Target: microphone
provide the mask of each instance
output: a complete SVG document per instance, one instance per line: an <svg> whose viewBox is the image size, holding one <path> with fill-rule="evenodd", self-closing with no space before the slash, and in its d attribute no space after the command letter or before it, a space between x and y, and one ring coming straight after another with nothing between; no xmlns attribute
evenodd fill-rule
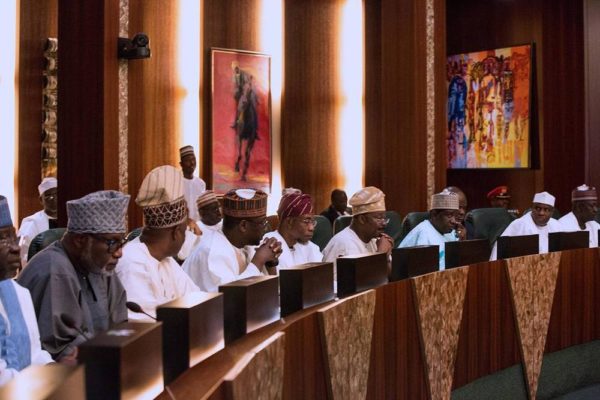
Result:
<svg viewBox="0 0 600 400"><path fill-rule="evenodd" d="M74 320L70 315L63 313L62 313L60 317L62 322L68 327L75 330L83 336L86 340L90 340L90 338L86 334L81 328L77 326Z"/></svg>
<svg viewBox="0 0 600 400"><path fill-rule="evenodd" d="M140 305L136 303L131 301L127 301L126 303L126 307L131 311L135 313L139 313L144 314L152 319L156 321L159 321L154 317L143 310Z"/></svg>

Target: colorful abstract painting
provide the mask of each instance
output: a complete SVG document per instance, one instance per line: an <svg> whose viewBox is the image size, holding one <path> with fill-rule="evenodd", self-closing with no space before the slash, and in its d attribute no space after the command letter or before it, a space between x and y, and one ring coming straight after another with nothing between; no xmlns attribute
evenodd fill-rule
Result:
<svg viewBox="0 0 600 400"><path fill-rule="evenodd" d="M270 56L261 54L220 49L212 49L212 179L213 189L219 193L224 193L233 188L253 188L270 192L271 176L271 131L270 108Z"/></svg>
<svg viewBox="0 0 600 400"><path fill-rule="evenodd" d="M499 49L459 54L448 57L447 68L448 95L447 116L447 132L448 168L530 168L530 103L532 60L531 53L532 45L523 45Z"/></svg>

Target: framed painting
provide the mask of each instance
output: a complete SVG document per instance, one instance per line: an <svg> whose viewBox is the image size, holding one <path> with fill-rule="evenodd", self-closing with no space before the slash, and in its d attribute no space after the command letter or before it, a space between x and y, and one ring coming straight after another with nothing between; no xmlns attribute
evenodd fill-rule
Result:
<svg viewBox="0 0 600 400"><path fill-rule="evenodd" d="M213 189L218 193L224 193L233 188L255 188L270 193L272 148L271 132L270 55L234 50L212 48L211 53L212 92L211 97L211 141L212 181Z"/></svg>
<svg viewBox="0 0 600 400"><path fill-rule="evenodd" d="M488 168L531 168L530 134L530 120L532 68L532 44L511 47L453 55L447 58L448 101L447 106L447 152L448 168L455 169Z"/></svg>

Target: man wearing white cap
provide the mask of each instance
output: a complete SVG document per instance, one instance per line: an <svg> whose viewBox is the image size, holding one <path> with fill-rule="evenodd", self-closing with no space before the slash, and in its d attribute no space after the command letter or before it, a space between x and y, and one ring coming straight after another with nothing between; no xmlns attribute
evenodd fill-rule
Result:
<svg viewBox="0 0 600 400"><path fill-rule="evenodd" d="M410 231L400 244L399 248L429 245L437 245L439 248L439 270L445 270L445 243L451 241L457 241L458 237L455 233L454 228L457 224L456 218L459 214L459 196L455 193L445 189L442 192L432 195L431 202L431 208L429 212L429 218L423 221Z"/></svg>
<svg viewBox="0 0 600 400"><path fill-rule="evenodd" d="M18 234L21 239L21 258L23 267L26 264L28 251L31 242L38 234L56 226L57 212L57 179L52 177L48 177L43 179L38 188L41 203L43 206L43 210L39 211L34 214L27 217L22 220Z"/></svg>
<svg viewBox="0 0 600 400"><path fill-rule="evenodd" d="M349 202L352 208L352 221L349 226L333 236L323 251L324 261L333 263L338 257L368 254L379 252L389 253L393 247L393 239L384 232L387 222L385 211L385 195L380 189L371 186L361 189L352 196Z"/></svg>
<svg viewBox="0 0 600 400"><path fill-rule="evenodd" d="M281 243L272 237L260 242L268 222L266 217L267 195L264 191L249 189L230 190L223 198L223 231L215 231L210 243L202 240L183 264L183 269L201 289L210 292L217 292L220 285L226 284L237 280L262 274L267 272L267 264L275 262L281 253ZM249 257L249 246L256 246L260 244L253 256ZM270 272L275 272L273 267Z"/></svg>
<svg viewBox="0 0 600 400"><path fill-rule="evenodd" d="M564 232L569 232L587 230L589 233L589 247L598 247L598 232L600 225L595 220L597 212L597 193L595 187L590 187L584 184L574 189L571 196L572 204L572 211L558 220L562 227Z"/></svg>
<svg viewBox="0 0 600 400"><path fill-rule="evenodd" d="M183 178L176 168L166 165L154 169L143 180L135 203L143 209L144 219L144 227L140 236L126 244L123 249L123 256L119 261L116 271L127 292L128 300L137 303L146 312L155 316L157 306L191 293L200 290L183 271L174 258L180 250L184 242L188 216L187 206L183 191ZM130 311L129 320L151 320L147 315Z"/></svg>
<svg viewBox="0 0 600 400"><path fill-rule="evenodd" d="M200 217L196 205L196 200L206 189L206 185L204 181L198 177L193 175L196 168L196 158L193 147L191 145L187 145L180 148L180 164L183 174L183 190L188 209L188 223L195 231L194 233L198 235L200 234L195 223Z"/></svg>
<svg viewBox="0 0 600 400"><path fill-rule="evenodd" d="M119 279L111 273L122 254L122 247L125 241L127 210L130 196L116 191L99 191L66 203L68 218L67 231L62 239L52 244L37 254L19 276L18 283L30 290L37 316L43 346L57 361L68 362L75 362L77 355L77 346L98 332L107 330L111 324L123 322L127 320L125 291ZM64 315L68 316L72 322L66 321Z"/></svg>
<svg viewBox="0 0 600 400"><path fill-rule="evenodd" d="M51 355L41 349L40 337L34 309L29 291L21 286L13 279L20 265L19 249L6 198L0 195L0 349L0 386L4 385L26 367L33 364L46 364L52 361Z"/></svg>
<svg viewBox="0 0 600 400"><path fill-rule="evenodd" d="M556 220L551 217L554 211L555 197L547 192L541 192L534 195L532 207L530 212L515 220L505 229L501 236L519 236L537 234L539 235L539 254L548 253L548 233L563 231L561 224ZM497 243L494 243L491 255L490 260L497 260Z"/></svg>

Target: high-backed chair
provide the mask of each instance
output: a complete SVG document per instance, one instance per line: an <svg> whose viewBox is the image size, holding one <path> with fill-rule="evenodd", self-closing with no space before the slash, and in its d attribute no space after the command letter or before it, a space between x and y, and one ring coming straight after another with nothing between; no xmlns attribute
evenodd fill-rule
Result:
<svg viewBox="0 0 600 400"><path fill-rule="evenodd" d="M31 241L28 252L28 260L32 260L33 256L46 247L58 240L62 238L67 228L53 228L40 233Z"/></svg>
<svg viewBox="0 0 600 400"><path fill-rule="evenodd" d="M473 228L473 239L485 239L489 240L490 244L493 244L506 228L515 218L509 214L507 210L503 208L481 208L479 209L474 209L468 212L465 218L465 220L471 224Z"/></svg>
<svg viewBox="0 0 600 400"><path fill-rule="evenodd" d="M386 218L389 220L384 232L386 233L394 239L394 247L398 246L400 242L400 238L402 227L402 221L400 215L395 211L386 211Z"/></svg>
<svg viewBox="0 0 600 400"><path fill-rule="evenodd" d="M352 216L350 215L342 215L344 216L340 216L334 221L333 228L333 232L334 236L336 234L345 228L349 226L352 220Z"/></svg>
<svg viewBox="0 0 600 400"><path fill-rule="evenodd" d="M311 241L319 246L321 252L325 247L331 238L333 234L333 230L330 222L328 218L321 215L315 216L316 223Z"/></svg>
<svg viewBox="0 0 600 400"><path fill-rule="evenodd" d="M409 212L402 222L400 233L398 238L396 242L398 244L406 237L411 230L424 220L429 218L429 212Z"/></svg>

